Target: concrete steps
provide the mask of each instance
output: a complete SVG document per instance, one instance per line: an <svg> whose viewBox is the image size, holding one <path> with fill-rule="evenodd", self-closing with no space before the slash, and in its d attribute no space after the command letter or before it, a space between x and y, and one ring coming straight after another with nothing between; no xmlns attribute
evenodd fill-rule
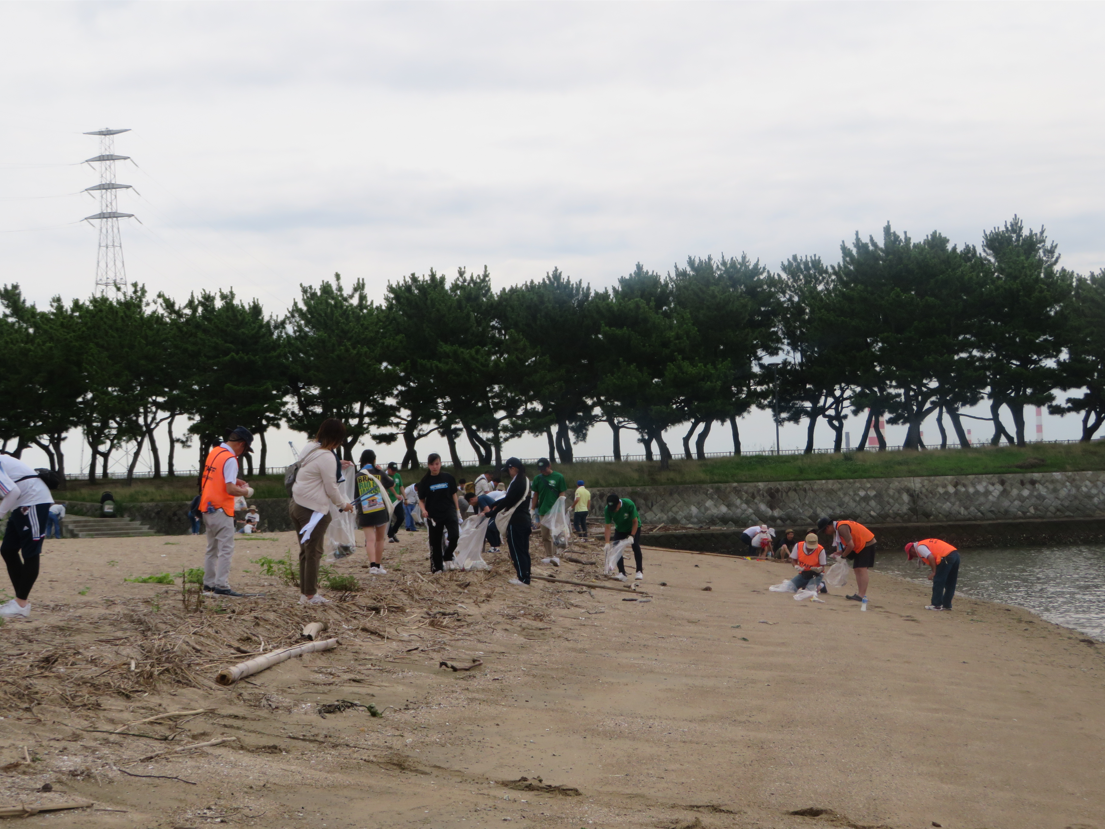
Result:
<svg viewBox="0 0 1105 829"><path fill-rule="evenodd" d="M131 519L123 518L101 518L76 515L69 512L62 521L63 533L66 537L86 538L134 537L151 536L156 535L149 527Z"/></svg>

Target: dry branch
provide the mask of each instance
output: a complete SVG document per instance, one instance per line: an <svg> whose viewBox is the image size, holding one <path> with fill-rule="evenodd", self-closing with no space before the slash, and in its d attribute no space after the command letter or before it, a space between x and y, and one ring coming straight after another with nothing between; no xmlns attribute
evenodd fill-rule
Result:
<svg viewBox="0 0 1105 829"><path fill-rule="evenodd" d="M199 709L186 711L169 712L157 715L144 719L125 724L118 729L116 733L122 732L123 729L138 725L157 721L163 719L167 719L180 716L193 716L214 711L214 708Z"/></svg>
<svg viewBox="0 0 1105 829"><path fill-rule="evenodd" d="M587 588L604 589L620 592L636 592L640 595L650 595L642 591L640 592L635 591L629 586L616 587L612 585L606 585L594 583L590 583L531 574L531 579L537 579L552 583L578 586Z"/></svg>
<svg viewBox="0 0 1105 829"><path fill-rule="evenodd" d="M9 807L0 807L0 817L26 817L45 812L50 812L85 808L92 807L93 801L79 801L75 802L32 807L25 806Z"/></svg>
<svg viewBox="0 0 1105 829"><path fill-rule="evenodd" d="M229 686L241 679L255 674L298 655L311 652L328 650L334 648L339 644L336 638L323 641L316 641L272 652L222 670L216 675L216 682L220 685Z"/></svg>
<svg viewBox="0 0 1105 829"><path fill-rule="evenodd" d="M160 757L189 751L197 749L215 746L230 742L239 741L237 736L219 738L209 741L182 747L169 751L161 752L146 756L134 762L145 762Z"/></svg>

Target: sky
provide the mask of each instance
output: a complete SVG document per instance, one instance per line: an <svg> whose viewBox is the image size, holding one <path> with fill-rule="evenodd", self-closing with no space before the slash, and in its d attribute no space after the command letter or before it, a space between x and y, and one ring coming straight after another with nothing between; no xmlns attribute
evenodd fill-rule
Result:
<svg viewBox="0 0 1105 829"><path fill-rule="evenodd" d="M541 277L554 267L602 289L638 263L664 273L690 256L747 254L772 268L795 253L837 262L842 241L879 234L886 222L918 239L936 229L958 244L980 244L982 233L1017 215L1058 243L1064 265L1083 274L1105 267L1104 57L1099 42L1105 10L1101 4L903 3L111 3L0 3L0 283L18 283L33 301L88 296L95 286L97 230L82 219L100 209L82 190L100 180L85 160L99 153L98 140L82 133L107 127L132 129L115 139L115 152L135 159L118 165L117 179L136 188L119 195L119 209L137 215L122 226L127 278L173 296L229 287L276 313L285 311L303 284L316 284L336 273L365 280L374 297L405 274L489 268L497 288ZM745 419L746 446L774 445L770 414ZM1077 421L1045 415L1047 438L1078 437ZM609 435L599 427L580 454L609 453ZM804 426L783 427L783 448L802 446ZM511 445L520 455L539 455L543 439ZM715 429L709 449L730 449L727 430Z"/></svg>

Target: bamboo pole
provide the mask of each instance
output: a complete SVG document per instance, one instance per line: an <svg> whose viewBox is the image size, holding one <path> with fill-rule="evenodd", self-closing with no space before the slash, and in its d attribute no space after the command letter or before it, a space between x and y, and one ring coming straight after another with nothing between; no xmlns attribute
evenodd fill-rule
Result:
<svg viewBox="0 0 1105 829"><path fill-rule="evenodd" d="M0 807L0 817L27 817L44 812L50 812L75 809L87 808L93 806L93 801L80 801L76 802L37 806Z"/></svg>
<svg viewBox="0 0 1105 829"><path fill-rule="evenodd" d="M312 640L317 640L321 633L328 630L328 622L316 622L309 623L303 627L302 634L303 638L308 638Z"/></svg>
<svg viewBox="0 0 1105 829"><path fill-rule="evenodd" d="M315 641L269 653L224 669L217 674L216 681L219 685L229 686L241 679L258 673L293 657L307 653L333 649L339 644L336 638L323 641Z"/></svg>

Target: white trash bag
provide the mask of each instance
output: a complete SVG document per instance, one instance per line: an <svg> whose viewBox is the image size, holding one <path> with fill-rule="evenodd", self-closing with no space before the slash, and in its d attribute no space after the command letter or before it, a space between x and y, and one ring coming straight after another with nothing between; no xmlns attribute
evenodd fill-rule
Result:
<svg viewBox="0 0 1105 829"><path fill-rule="evenodd" d="M804 588L795 593L793 598L798 601L801 601L814 598L818 595L816 590Z"/></svg>
<svg viewBox="0 0 1105 829"><path fill-rule="evenodd" d="M849 567L846 561L840 560L829 568L824 577L824 581L831 587L842 588L847 584L848 579Z"/></svg>
<svg viewBox="0 0 1105 829"><path fill-rule="evenodd" d="M358 548L357 533L357 520L355 486L355 477L351 474L347 474L344 482L337 484L345 502L354 504L354 512L339 512L337 506L331 505L330 510L331 522L327 528L324 543L324 552L333 554L338 558L342 558L352 554Z"/></svg>
<svg viewBox="0 0 1105 829"><path fill-rule="evenodd" d="M796 593L797 589L791 580L786 580L776 585L772 585L768 588L770 592L792 593Z"/></svg>
<svg viewBox="0 0 1105 829"><path fill-rule="evenodd" d="M632 537L605 545L604 549L605 555L605 574L610 575L618 572L617 565L620 560L624 557L625 550L631 547L633 542Z"/></svg>
<svg viewBox="0 0 1105 829"><path fill-rule="evenodd" d="M460 526L459 539L454 555L454 560L459 569L468 570L489 570L490 566L482 559L482 549L487 527L487 517L481 514L477 514L466 519Z"/></svg>
<svg viewBox="0 0 1105 829"><path fill-rule="evenodd" d="M567 515L567 505L566 496L561 496L550 512L540 517L540 524L551 531L554 547L566 548L571 535L570 524Z"/></svg>

